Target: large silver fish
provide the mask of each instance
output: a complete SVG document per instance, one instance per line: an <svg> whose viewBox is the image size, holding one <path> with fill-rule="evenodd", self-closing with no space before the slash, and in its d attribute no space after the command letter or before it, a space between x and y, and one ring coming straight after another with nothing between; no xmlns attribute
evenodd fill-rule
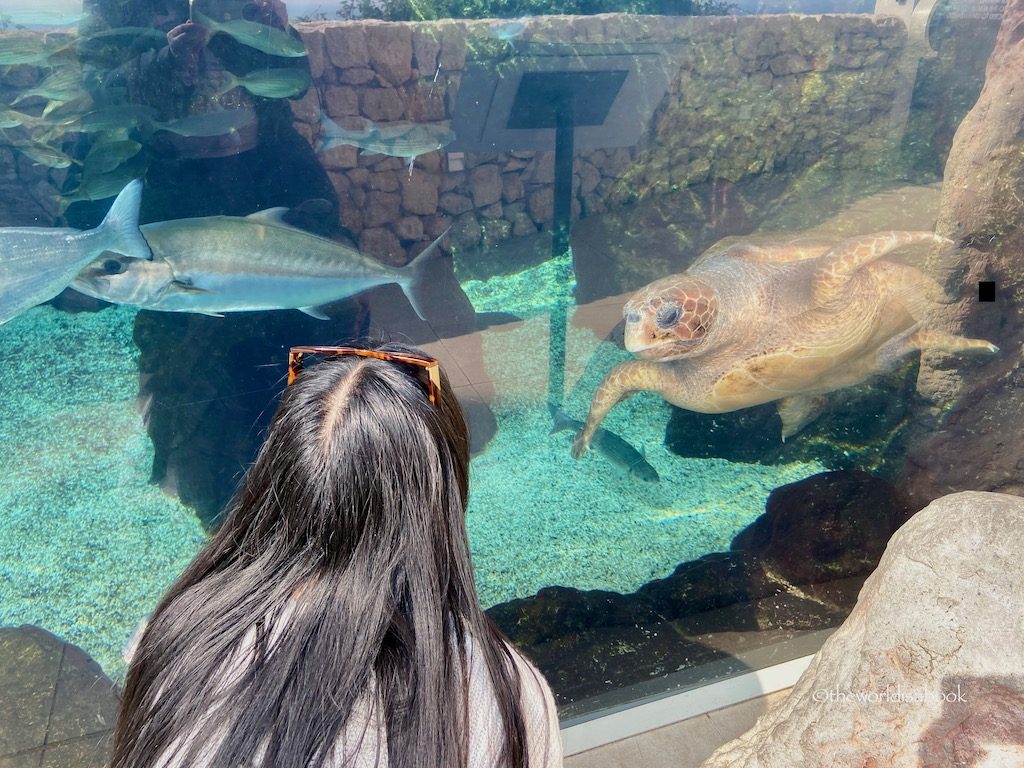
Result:
<svg viewBox="0 0 1024 768"><path fill-rule="evenodd" d="M145 263L106 256L89 265L71 282L74 290L114 303L133 305L152 310L213 314L295 308L325 320L321 307L381 284L396 283L402 287L419 317L425 317L415 295L427 263L440 255L439 238L406 267L393 268L339 243L290 226L281 219L288 209L274 208L245 217L218 216L167 221L144 225L142 231L154 252L154 260Z"/></svg>
<svg viewBox="0 0 1024 768"><path fill-rule="evenodd" d="M67 228L0 228L0 325L26 310L51 299L69 285L79 271L107 250L127 257L124 263L145 262L151 258L151 252L138 227L138 215L142 189L142 180L134 180L121 191L101 224L94 229L86 231Z"/></svg>
<svg viewBox="0 0 1024 768"><path fill-rule="evenodd" d="M322 153L340 145L351 145L361 148L364 154L381 154L408 159L410 174L416 157L444 147L456 138L448 123L403 123L379 126L369 122L364 130L346 130L340 127L323 112L320 120L324 135L317 151Z"/></svg>

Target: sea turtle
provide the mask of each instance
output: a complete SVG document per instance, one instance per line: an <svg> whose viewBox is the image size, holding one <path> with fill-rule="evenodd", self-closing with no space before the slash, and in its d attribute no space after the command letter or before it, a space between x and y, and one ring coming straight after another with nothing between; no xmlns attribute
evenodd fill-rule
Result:
<svg viewBox="0 0 1024 768"><path fill-rule="evenodd" d="M800 239L777 245L734 244L712 248L685 272L658 280L637 291L624 306L626 349L642 359L617 364L594 393L587 419L574 441L573 454L577 459L586 451L597 427L617 402L640 391L654 391L675 406L703 413L723 413L777 400L784 441L818 415L824 402L820 395L855 384L884 371L914 349L999 351L988 341L953 336L924 326L928 315L937 304L950 302L937 282L913 267L880 258L898 248L915 243L949 245L951 241L928 231L888 231L830 243Z"/></svg>

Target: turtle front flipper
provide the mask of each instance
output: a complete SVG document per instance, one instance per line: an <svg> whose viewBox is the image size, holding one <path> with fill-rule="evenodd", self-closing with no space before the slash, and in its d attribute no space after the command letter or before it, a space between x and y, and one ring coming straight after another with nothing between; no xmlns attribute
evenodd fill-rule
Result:
<svg viewBox="0 0 1024 768"><path fill-rule="evenodd" d="M617 365L605 378L594 393L586 421L577 434L572 447L572 456L578 460L589 448L590 442L601 423L614 406L619 402L641 391L649 391L662 392L668 384L669 375L663 366L652 362L642 361L629 361Z"/></svg>
<svg viewBox="0 0 1024 768"><path fill-rule="evenodd" d="M864 266L901 247L913 244L928 243L947 245L953 243L949 239L928 231L887 231L854 238L841 242L823 255L813 277L813 301L819 307L845 297L851 275Z"/></svg>

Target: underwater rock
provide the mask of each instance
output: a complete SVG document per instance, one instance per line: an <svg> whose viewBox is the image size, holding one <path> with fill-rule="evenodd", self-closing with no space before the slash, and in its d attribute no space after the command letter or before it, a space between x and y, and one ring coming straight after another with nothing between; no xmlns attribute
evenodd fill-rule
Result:
<svg viewBox="0 0 1024 768"><path fill-rule="evenodd" d="M359 237L359 250L389 265L400 266L406 262L406 254L398 237L389 229L381 227L371 227L363 230Z"/></svg>
<svg viewBox="0 0 1024 768"><path fill-rule="evenodd" d="M774 489L767 500L765 513L733 539L730 549L734 552L744 552L757 558L769 572L793 584L812 584L868 573L876 566L889 538L914 513L910 501L890 482L862 471L834 471L823 473Z"/></svg>
<svg viewBox="0 0 1024 768"><path fill-rule="evenodd" d="M400 219L394 226L394 230L399 239L404 241L413 240L418 241L424 238L424 228L422 220L418 217L414 216L407 216Z"/></svg>
<svg viewBox="0 0 1024 768"><path fill-rule="evenodd" d="M583 591L572 588L552 586L541 589L535 596L503 603L488 609L488 614L515 642L531 646L561 637L576 634L588 629L614 625L631 625L656 622L658 618L650 605L619 593L599 590Z"/></svg>
<svg viewBox="0 0 1024 768"><path fill-rule="evenodd" d="M697 560L680 564L670 576L647 583L636 592L651 603L652 608L667 619L676 619L693 614L699 614L738 604L747 605L757 600L780 593L783 587L767 578L758 563L744 553L710 553ZM748 618L740 624L733 625L732 629L750 628L754 623Z"/></svg>
<svg viewBox="0 0 1024 768"><path fill-rule="evenodd" d="M553 209L554 195L552 187L542 187L537 189L529 194L527 207L530 214L535 222L542 225L551 223L553 216Z"/></svg>
<svg viewBox="0 0 1024 768"><path fill-rule="evenodd" d="M756 768L862 766L905 768L1019 764L1019 746L1024 735L1024 646L1019 642L1024 630L1024 500L1001 494L966 492L943 497L913 517L893 536L875 573L869 577L850 616L825 643L787 698L763 715L751 731L721 748L704 764L704 768Z"/></svg>
<svg viewBox="0 0 1024 768"><path fill-rule="evenodd" d="M362 115L374 122L385 121L397 121L405 116L405 105L398 91L393 88L363 88L360 94L360 100Z"/></svg>
<svg viewBox="0 0 1024 768"><path fill-rule="evenodd" d="M363 211L365 227L376 227L394 222L400 217L401 195L397 193L377 191L370 191Z"/></svg>
<svg viewBox="0 0 1024 768"><path fill-rule="evenodd" d="M449 214L454 215L458 215L469 211L473 208L473 204L470 198L454 192L445 192L440 197L439 203L440 209Z"/></svg>
<svg viewBox="0 0 1024 768"><path fill-rule="evenodd" d="M504 203L512 203L525 197L525 188L520 174L515 172L507 172L502 175L502 191L501 198Z"/></svg>
<svg viewBox="0 0 1024 768"><path fill-rule="evenodd" d="M961 244L957 260L934 265L944 272L948 289L962 298L943 317L948 329L956 332L963 328L986 333L1002 350L998 359L984 370L954 369L940 356L924 358L918 387L943 410L941 428L924 430L911 448L902 479L921 504L949 491L968 488L1024 493L1024 444L1020 439L1024 409L1020 350L1024 341L1024 324L1019 299L1024 282L1024 229L1019 226L1024 214L1024 95L1019 76L1024 67L1024 0L1008 0L987 69L985 83L978 100L957 129L946 166L937 230ZM996 282L996 302L977 302L977 282L984 280Z"/></svg>

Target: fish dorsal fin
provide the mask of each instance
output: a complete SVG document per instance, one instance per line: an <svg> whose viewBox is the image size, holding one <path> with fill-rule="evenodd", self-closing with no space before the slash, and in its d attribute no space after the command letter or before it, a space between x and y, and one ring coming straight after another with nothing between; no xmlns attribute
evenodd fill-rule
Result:
<svg viewBox="0 0 1024 768"><path fill-rule="evenodd" d="M275 207L256 212L245 217L247 219L266 224L280 226L291 226L283 219L290 209L286 207Z"/></svg>

